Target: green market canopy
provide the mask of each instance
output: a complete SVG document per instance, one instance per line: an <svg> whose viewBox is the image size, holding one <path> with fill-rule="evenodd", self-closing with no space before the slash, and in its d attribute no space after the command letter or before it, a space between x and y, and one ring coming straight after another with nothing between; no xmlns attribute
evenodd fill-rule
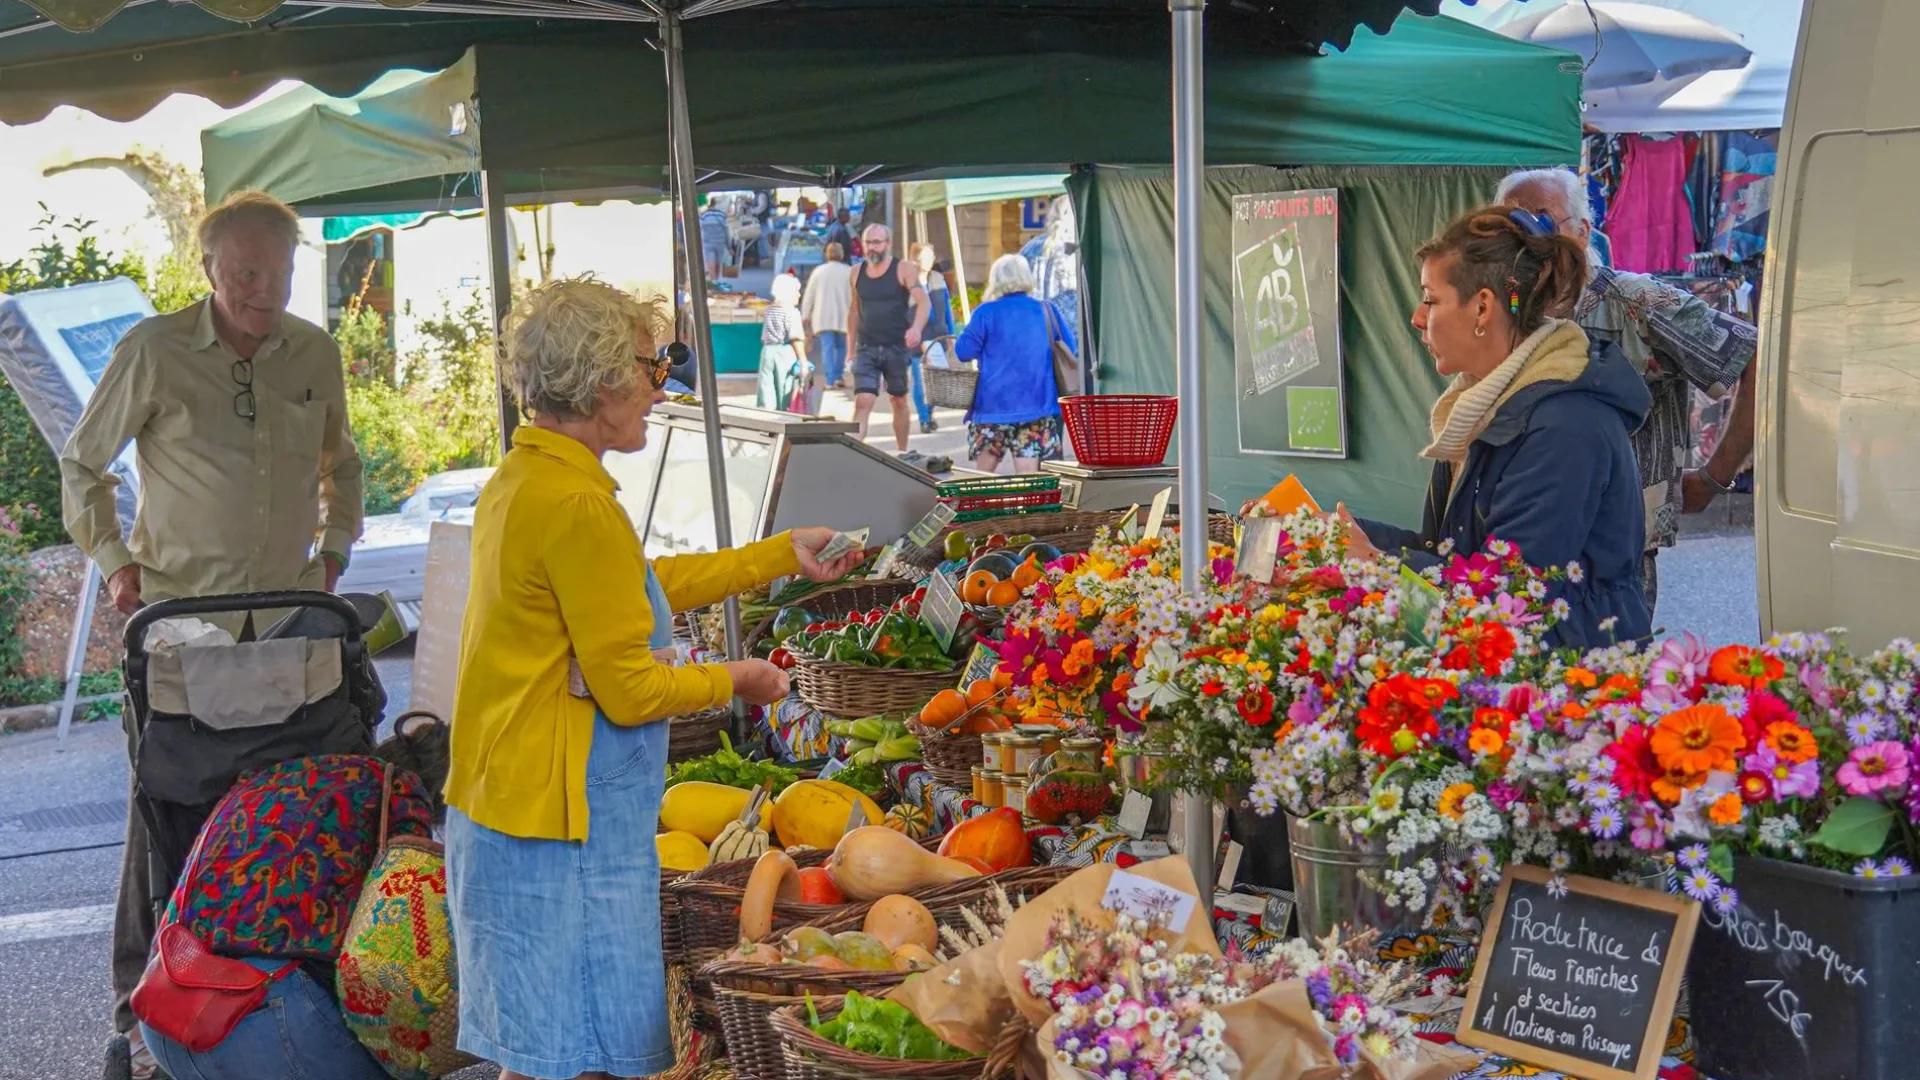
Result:
<svg viewBox="0 0 1920 1080"><path fill-rule="evenodd" d="M1075 164L1160 165L1171 161L1164 123L1170 108L1162 27L1143 24L1095 40L1046 20L1008 45L1002 22L962 12L943 22L940 56L898 46L900 25L890 18L788 22L769 13L774 29L742 38L716 22L688 24L687 63L695 156L703 186L978 176L946 190L971 194L1053 186ZM301 90L215 125L202 139L209 196L254 186L314 211L385 206L444 208L476 204L478 170L498 170L515 202L661 189L668 158L665 84L652 64L635 64L632 31L617 27L583 38L576 33L531 34L526 41L480 43L438 74L392 74L351 99ZM1358 33L1345 53L1321 56L1211 43L1206 92L1206 153L1209 164L1528 165L1578 159L1578 77L1560 53L1512 41L1450 19L1410 17L1388 34Z"/></svg>

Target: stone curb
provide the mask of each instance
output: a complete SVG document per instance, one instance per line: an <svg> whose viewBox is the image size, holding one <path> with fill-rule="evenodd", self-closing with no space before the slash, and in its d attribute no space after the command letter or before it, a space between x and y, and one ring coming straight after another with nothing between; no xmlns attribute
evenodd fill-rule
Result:
<svg viewBox="0 0 1920 1080"><path fill-rule="evenodd" d="M57 727L60 704L55 702L5 708L0 710L0 735L21 733ZM84 715L85 707L94 702L119 698L119 693L84 695L76 698L76 723Z"/></svg>

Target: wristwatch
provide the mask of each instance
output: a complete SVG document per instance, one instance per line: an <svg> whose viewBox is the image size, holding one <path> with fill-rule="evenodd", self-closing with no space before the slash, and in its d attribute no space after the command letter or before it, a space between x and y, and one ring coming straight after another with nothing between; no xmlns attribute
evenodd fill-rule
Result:
<svg viewBox="0 0 1920 1080"><path fill-rule="evenodd" d="M1729 495L1734 493L1734 489L1731 483L1723 484L1711 475L1709 468L1703 467L1695 471L1701 478L1720 495Z"/></svg>

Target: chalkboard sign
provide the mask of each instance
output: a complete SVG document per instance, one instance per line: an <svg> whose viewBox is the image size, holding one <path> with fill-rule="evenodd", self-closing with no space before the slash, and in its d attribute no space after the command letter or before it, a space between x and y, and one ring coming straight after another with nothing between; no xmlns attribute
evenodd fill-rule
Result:
<svg viewBox="0 0 1920 1080"><path fill-rule="evenodd" d="M1457 1037L1459 1042L1591 1080L1655 1080L1700 911L1698 904L1686 898L1586 877L1555 876L1541 867L1508 866L1480 949Z"/></svg>

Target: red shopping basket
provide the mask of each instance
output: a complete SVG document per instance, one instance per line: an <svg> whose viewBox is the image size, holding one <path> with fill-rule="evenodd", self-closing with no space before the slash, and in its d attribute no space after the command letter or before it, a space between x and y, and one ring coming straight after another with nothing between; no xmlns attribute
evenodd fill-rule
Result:
<svg viewBox="0 0 1920 1080"><path fill-rule="evenodd" d="M1067 396L1059 401L1079 464L1096 467L1143 467L1163 464L1171 441L1178 412L1178 398L1162 395L1108 395Z"/></svg>

